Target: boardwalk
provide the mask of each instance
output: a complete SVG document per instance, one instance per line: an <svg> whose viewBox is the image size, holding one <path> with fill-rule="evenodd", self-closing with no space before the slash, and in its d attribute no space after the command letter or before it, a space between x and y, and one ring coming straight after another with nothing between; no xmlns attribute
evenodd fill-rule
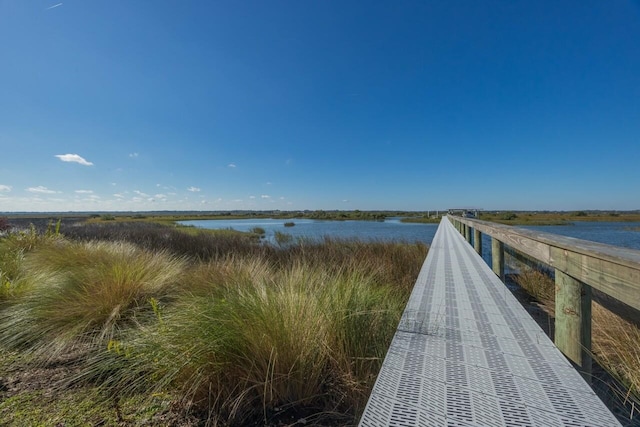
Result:
<svg viewBox="0 0 640 427"><path fill-rule="evenodd" d="M504 285L447 220L443 218L391 345L360 423L361 427L382 426L620 426L616 419Z"/></svg>

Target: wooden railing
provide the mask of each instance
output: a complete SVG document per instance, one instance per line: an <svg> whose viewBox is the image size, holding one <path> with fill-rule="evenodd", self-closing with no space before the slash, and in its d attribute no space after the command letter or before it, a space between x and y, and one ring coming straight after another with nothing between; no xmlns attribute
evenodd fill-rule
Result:
<svg viewBox="0 0 640 427"><path fill-rule="evenodd" d="M627 249L583 240L508 226L475 219L451 216L447 217L470 244L473 240L475 251L482 254L482 233L492 238L492 269L504 282L504 261L505 245L516 251L529 256L555 269L555 345L587 374L591 372L591 310L592 288L600 291L635 309L640 311L640 250Z"/></svg>

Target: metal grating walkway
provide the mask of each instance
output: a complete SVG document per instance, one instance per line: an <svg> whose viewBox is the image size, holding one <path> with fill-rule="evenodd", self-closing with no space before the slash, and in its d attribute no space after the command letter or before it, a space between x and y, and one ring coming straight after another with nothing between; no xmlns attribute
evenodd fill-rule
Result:
<svg viewBox="0 0 640 427"><path fill-rule="evenodd" d="M616 419L521 305L447 219L443 217L360 422L361 427L384 426L620 426Z"/></svg>

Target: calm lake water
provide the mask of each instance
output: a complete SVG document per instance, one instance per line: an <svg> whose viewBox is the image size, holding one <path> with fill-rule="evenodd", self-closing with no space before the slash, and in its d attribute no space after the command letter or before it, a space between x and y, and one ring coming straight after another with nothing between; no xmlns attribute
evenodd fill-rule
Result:
<svg viewBox="0 0 640 427"><path fill-rule="evenodd" d="M430 244L437 228L437 224L420 224L402 223L399 218L389 218L382 222L372 221L329 221L305 219L251 219L229 220L204 220L182 221L181 224L210 229L226 229L230 228L240 231L248 231L255 227L260 227L266 230L266 237L268 241L273 241L274 232L278 231L292 235L294 238L299 237L318 239L325 236L347 238L356 238L362 240L374 240L414 242L418 241ZM640 250L640 222L577 222L572 225L558 226L526 226L525 228L578 238L618 246ZM295 222L294 227L284 227L284 222ZM487 246L489 239L484 239L483 243Z"/></svg>
<svg viewBox="0 0 640 427"><path fill-rule="evenodd" d="M265 228L267 240L273 241L274 232L278 231L289 234L295 238L300 237L319 239L325 236L333 237L352 238L363 240L392 240L412 243L417 241L430 244L438 226L437 224L413 224L400 222L400 218L388 218L384 221L325 221L309 219L245 219L180 221L181 224L210 229L221 229L230 228L240 231L248 231L255 227ZM528 229L540 231L634 249L640 249L640 222L577 222L571 225L535 226L522 227ZM285 227L284 222L295 222L295 227ZM490 239L484 239L483 243L487 244Z"/></svg>
<svg viewBox="0 0 640 427"><path fill-rule="evenodd" d="M249 231L255 227L260 227L266 230L266 239L274 242L274 233L277 231L289 234L295 238L300 237L315 239L320 239L326 236L338 238L354 238L362 240L402 241L413 243L417 241L430 244L435 234L438 224L419 224L403 223L397 218L389 218L384 221L329 221L305 219L289 219L285 220L275 219L210 220L181 221L180 224L210 229L226 229L230 228L240 231ZM285 227L284 222L295 222L295 227Z"/></svg>
<svg viewBox="0 0 640 427"><path fill-rule="evenodd" d="M572 225L554 226L535 226L521 227L528 229L556 234L618 246L635 249L640 249L640 222L576 222Z"/></svg>

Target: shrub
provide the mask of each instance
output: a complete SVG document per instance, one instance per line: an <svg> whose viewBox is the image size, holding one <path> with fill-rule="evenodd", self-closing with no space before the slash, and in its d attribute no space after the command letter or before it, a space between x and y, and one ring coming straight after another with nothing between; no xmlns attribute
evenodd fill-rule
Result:
<svg viewBox="0 0 640 427"><path fill-rule="evenodd" d="M261 227L253 227L251 230L250 228L250 232L261 236L264 236L266 233L265 229Z"/></svg>
<svg viewBox="0 0 640 427"><path fill-rule="evenodd" d="M11 226L7 217L0 217L0 232L6 231L10 229L11 227Z"/></svg>
<svg viewBox="0 0 640 427"><path fill-rule="evenodd" d="M281 246L284 246L291 243L293 241L293 237L289 234L277 231L274 232L274 237L277 244Z"/></svg>

